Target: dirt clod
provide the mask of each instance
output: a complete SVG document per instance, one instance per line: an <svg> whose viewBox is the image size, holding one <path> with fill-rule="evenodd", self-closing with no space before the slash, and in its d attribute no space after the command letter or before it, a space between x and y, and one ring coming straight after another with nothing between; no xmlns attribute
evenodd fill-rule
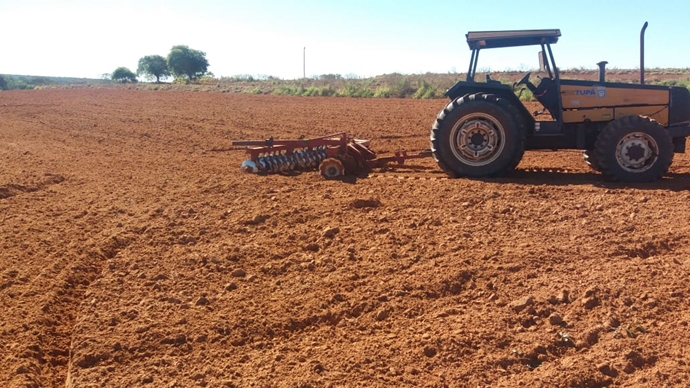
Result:
<svg viewBox="0 0 690 388"><path fill-rule="evenodd" d="M556 300L560 303L570 303L570 298L569 291L565 290L563 290L556 296Z"/></svg>
<svg viewBox="0 0 690 388"><path fill-rule="evenodd" d="M602 363L597 366L598 370L603 374L607 376L613 377L617 377L618 373L615 368L614 368L608 363Z"/></svg>
<svg viewBox="0 0 690 388"><path fill-rule="evenodd" d="M329 227L323 230L323 236L327 238L332 238L337 234L340 232L340 228L336 227Z"/></svg>
<svg viewBox="0 0 690 388"><path fill-rule="evenodd" d="M582 303L585 308L588 309L592 309L595 307L600 305L600 299L597 297L593 296L589 296L582 299Z"/></svg>
<svg viewBox="0 0 690 388"><path fill-rule="evenodd" d="M320 245L316 243L310 243L306 245L302 248L306 251L317 252L320 250Z"/></svg>
<svg viewBox="0 0 690 388"><path fill-rule="evenodd" d="M425 356L431 358L437 355L437 349L434 347L426 346L423 351Z"/></svg>
<svg viewBox="0 0 690 388"><path fill-rule="evenodd" d="M245 277L246 275L246 271L243 269L239 268L237 269L236 269L231 272L231 276L236 277Z"/></svg>
<svg viewBox="0 0 690 388"><path fill-rule="evenodd" d="M376 315L376 319L377 321L381 321L385 320L390 316L391 312L389 309L382 309L384 310L380 310Z"/></svg>
<svg viewBox="0 0 690 388"><path fill-rule="evenodd" d="M534 300L532 296L527 296L520 299L514 301L509 304L509 305L513 311L518 312L522 311L524 309L528 306L531 306L534 302Z"/></svg>
<svg viewBox="0 0 690 388"><path fill-rule="evenodd" d="M350 206L356 209L367 208L377 208L381 205L381 201L377 199L371 198L369 199L357 199L352 202L351 202Z"/></svg>
<svg viewBox="0 0 690 388"><path fill-rule="evenodd" d="M559 325L563 324L564 321L560 314L556 313L552 313L548 318L551 325Z"/></svg>

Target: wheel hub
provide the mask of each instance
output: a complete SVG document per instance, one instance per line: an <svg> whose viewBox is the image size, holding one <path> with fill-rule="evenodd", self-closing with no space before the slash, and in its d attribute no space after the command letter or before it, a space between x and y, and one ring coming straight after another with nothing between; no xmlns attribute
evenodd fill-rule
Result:
<svg viewBox="0 0 690 388"><path fill-rule="evenodd" d="M634 132L625 136L619 142L616 151L616 157L620 166L627 171L634 172L642 172L647 170L654 164L658 157L659 147L655 140L648 134L641 132Z"/></svg>
<svg viewBox="0 0 690 388"><path fill-rule="evenodd" d="M649 149L640 144L631 144L627 149L626 155L629 160L638 161L642 160L648 155L646 155L649 151Z"/></svg>
<svg viewBox="0 0 690 388"><path fill-rule="evenodd" d="M474 133L470 138L470 142L469 146L475 150L480 150L485 147L488 142L488 140L483 134L479 133Z"/></svg>
<svg viewBox="0 0 690 388"><path fill-rule="evenodd" d="M458 121L454 129L452 134L454 141L452 145L452 150L456 157L468 165L479 166L488 164L494 161L503 149L503 140L505 136L503 128L499 122L491 116L481 113L476 113L467 116Z"/></svg>

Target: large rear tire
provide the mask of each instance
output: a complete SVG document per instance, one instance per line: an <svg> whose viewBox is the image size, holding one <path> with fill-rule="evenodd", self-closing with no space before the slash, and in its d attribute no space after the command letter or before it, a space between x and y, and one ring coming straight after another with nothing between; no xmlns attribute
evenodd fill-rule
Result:
<svg viewBox="0 0 690 388"><path fill-rule="evenodd" d="M641 182L651 182L659 179L668 172L673 159L673 147L672 140L666 129L652 119L642 116L626 116L609 123L599 134L595 143L594 154L597 160L602 174L609 180L634 183Z"/></svg>
<svg viewBox="0 0 690 388"><path fill-rule="evenodd" d="M515 169L524 154L524 122L517 110L510 102L491 94L478 93L457 98L448 104L438 115L430 134L432 154L441 168L452 177L492 177L501 176Z"/></svg>

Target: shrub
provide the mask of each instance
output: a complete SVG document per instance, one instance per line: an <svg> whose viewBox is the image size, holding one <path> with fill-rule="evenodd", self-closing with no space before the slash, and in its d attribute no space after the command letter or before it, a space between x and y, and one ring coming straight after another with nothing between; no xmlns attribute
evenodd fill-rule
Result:
<svg viewBox="0 0 690 388"><path fill-rule="evenodd" d="M336 96L343 97L354 97L357 93L358 92L357 87L354 83L347 83L344 87L340 89L336 92Z"/></svg>
<svg viewBox="0 0 690 388"><path fill-rule="evenodd" d="M306 90L303 85L296 86L286 85L280 85L274 90L273 94L280 95L284 95L301 96L305 91Z"/></svg>
<svg viewBox="0 0 690 388"><path fill-rule="evenodd" d="M362 89L361 87L358 97L365 98L372 98L374 95L374 91L368 87L363 87Z"/></svg>
<svg viewBox="0 0 690 388"><path fill-rule="evenodd" d="M387 87L381 87L377 88L374 94L375 99L376 98L390 98L391 96L391 92L390 88L386 86Z"/></svg>
<svg viewBox="0 0 690 388"><path fill-rule="evenodd" d="M304 91L303 96L321 96L321 89L316 87L312 85Z"/></svg>
<svg viewBox="0 0 690 388"><path fill-rule="evenodd" d="M414 93L414 91L412 88L408 77L404 77L397 81L391 88L391 96L399 98L404 98Z"/></svg>
<svg viewBox="0 0 690 388"><path fill-rule="evenodd" d="M368 85L361 85L355 82L347 82L344 87L340 89L336 92L336 96L344 97L365 98L370 98L374 96L374 93Z"/></svg>
<svg viewBox="0 0 690 388"><path fill-rule="evenodd" d="M323 97L329 96L333 96L337 93L335 91L330 84L320 88L321 96L325 96Z"/></svg>
<svg viewBox="0 0 690 388"><path fill-rule="evenodd" d="M413 95L413 98L418 99L431 99L436 97L436 90L425 80L421 80L420 84L422 85L418 88Z"/></svg>

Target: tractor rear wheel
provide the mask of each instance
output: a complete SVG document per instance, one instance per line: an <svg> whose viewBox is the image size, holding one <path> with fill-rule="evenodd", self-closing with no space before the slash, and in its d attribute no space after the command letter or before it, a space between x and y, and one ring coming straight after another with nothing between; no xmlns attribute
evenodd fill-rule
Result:
<svg viewBox="0 0 690 388"><path fill-rule="evenodd" d="M478 93L457 98L448 104L438 115L430 134L432 154L441 168L452 177L464 176L471 177L491 177L500 176L516 168L524 153L524 122L517 110L509 101L490 94Z"/></svg>
<svg viewBox="0 0 690 388"><path fill-rule="evenodd" d="M666 129L652 119L642 116L626 116L609 123L599 134L595 143L594 154L599 164L601 172L608 180L626 182L651 182L659 179L668 171L673 159L673 148L672 139Z"/></svg>

